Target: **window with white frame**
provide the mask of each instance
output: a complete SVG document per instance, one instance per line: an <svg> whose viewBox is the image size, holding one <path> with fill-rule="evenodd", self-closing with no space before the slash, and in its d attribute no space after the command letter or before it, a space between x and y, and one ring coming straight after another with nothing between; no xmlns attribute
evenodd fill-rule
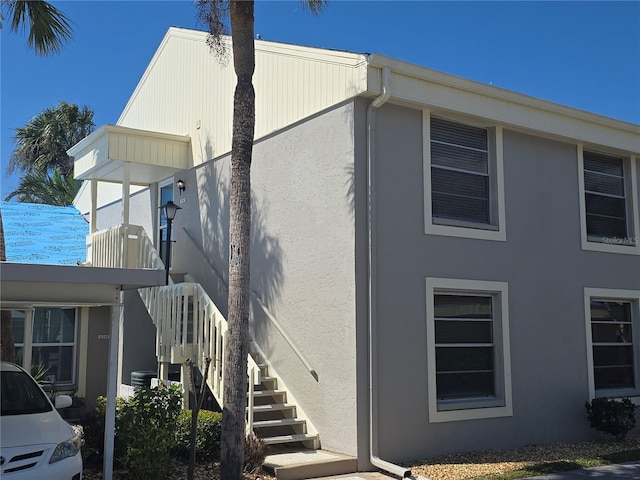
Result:
<svg viewBox="0 0 640 480"><path fill-rule="evenodd" d="M425 196L425 233L432 234L498 240L506 240L504 220L504 184L502 168L502 131L500 127L489 128L442 118L423 112Z"/></svg>
<svg viewBox="0 0 640 480"><path fill-rule="evenodd" d="M438 422L507 416L512 415L511 395L508 308L508 285L503 282L497 282L427 278L427 336L429 403L430 422Z"/></svg>
<svg viewBox="0 0 640 480"><path fill-rule="evenodd" d="M46 379L57 384L66 385L75 383L76 367L76 351L77 331L76 310L67 308L36 308L31 315L25 315L25 311L12 311L12 319L17 360L19 364L25 365L25 357L30 359L27 369L32 365L43 365L47 370ZM32 324L28 326L24 323L31 319Z"/></svg>
<svg viewBox="0 0 640 480"><path fill-rule="evenodd" d="M640 394L640 371L637 364L640 359L638 350L639 332L638 304L640 300L640 291L594 289L586 288L585 293L585 314L588 348L589 384L591 397L600 396L628 396Z"/></svg>
<svg viewBox="0 0 640 480"><path fill-rule="evenodd" d="M633 157L627 157L589 150L578 146L578 153L580 172L580 192L582 243L583 249L634 254L640 254L640 240L638 232L638 195L635 160Z"/></svg>

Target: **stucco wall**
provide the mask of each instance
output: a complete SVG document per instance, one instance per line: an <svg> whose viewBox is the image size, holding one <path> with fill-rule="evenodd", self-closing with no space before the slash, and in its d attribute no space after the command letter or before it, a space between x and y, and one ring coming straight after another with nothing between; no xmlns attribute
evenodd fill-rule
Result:
<svg viewBox="0 0 640 480"><path fill-rule="evenodd" d="M353 104L345 104L255 144L252 166L253 220L251 285L319 375L317 382L261 311L254 309L254 335L264 353L291 390L292 395L320 433L322 448L356 454L356 417L354 241L352 181L354 148L353 135ZM223 312L226 306L226 293L218 286L209 264L226 278L227 251L229 158L222 158L185 173L188 183L182 210L176 220L175 265L203 284ZM187 238L184 226L196 244Z"/></svg>
<svg viewBox="0 0 640 480"><path fill-rule="evenodd" d="M380 382L379 386L380 418L381 457L397 461L427 457L449 452L589 438L591 434L585 418L584 403L588 395L584 305L584 286L640 290L640 257L581 251L577 153L575 145L525 135L504 129L504 160L507 242L487 241L424 234L421 111L387 104L378 112L376 169L377 235L377 305ZM429 424L427 384L425 282L425 276L508 282L513 400L513 417Z"/></svg>
<svg viewBox="0 0 640 480"><path fill-rule="evenodd" d="M126 291L124 295L125 310L124 315L124 323L122 335L123 346L122 357L122 384L131 385L131 371L157 370L157 361L155 349L156 329L137 291Z"/></svg>
<svg viewBox="0 0 640 480"><path fill-rule="evenodd" d="M155 211L152 211L151 205L155 204L152 200L152 196L155 189L151 188L134 193L130 198L129 224L142 226L150 237L153 239L154 232L153 227L157 220ZM113 226L121 224L123 220L122 201L119 200L103 207L98 211L96 227L98 231L109 228Z"/></svg>

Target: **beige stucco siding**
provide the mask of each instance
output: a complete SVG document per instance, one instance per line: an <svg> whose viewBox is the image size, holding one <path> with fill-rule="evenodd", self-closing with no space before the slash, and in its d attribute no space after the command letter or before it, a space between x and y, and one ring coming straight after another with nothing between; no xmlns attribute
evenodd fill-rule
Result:
<svg viewBox="0 0 640 480"><path fill-rule="evenodd" d="M318 116L255 145L252 168L253 226L251 249L252 290L260 297L318 375L317 382L261 310L253 303L253 335L279 376L283 378L293 397L319 433L323 448L356 455L356 390L354 217L352 192L354 147L353 140L353 104L347 104ZM203 285L222 310L226 310L226 293L218 286L213 269L226 278L228 247L228 197L229 161L226 157L185 172L184 177L190 186L183 195L182 209L176 218L175 269L187 272ZM195 238L196 245L189 239L183 227Z"/></svg>

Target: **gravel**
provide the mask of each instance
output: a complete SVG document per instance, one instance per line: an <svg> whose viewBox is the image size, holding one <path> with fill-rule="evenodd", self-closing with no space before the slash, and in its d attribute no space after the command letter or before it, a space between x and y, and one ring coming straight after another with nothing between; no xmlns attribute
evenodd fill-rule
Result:
<svg viewBox="0 0 640 480"><path fill-rule="evenodd" d="M431 480L460 480L471 479L494 474L500 474L534 464L561 461L574 461L581 458L594 458L605 454L640 448L640 438L629 438L622 442L610 441L596 441L570 444L531 445L513 450L491 450L450 455L413 463L406 466L411 467L412 474L425 476Z"/></svg>
<svg viewBox="0 0 640 480"><path fill-rule="evenodd" d="M640 448L640 438L633 437L622 442L608 441L598 441L573 444L532 445L513 450L491 450L450 455L411 463L404 466L410 467L413 475L421 475L432 480L466 480L494 474L500 474L534 464L559 461L572 461L582 458L593 458L610 453ZM216 462L196 465L195 480L210 480L219 478L219 466ZM171 474L166 480L186 480L186 465L176 462ZM84 468L83 480L102 480L101 468L96 469ZM245 474L245 480L276 480L264 472L259 474ZM129 480L132 478L125 472L115 470L113 480Z"/></svg>

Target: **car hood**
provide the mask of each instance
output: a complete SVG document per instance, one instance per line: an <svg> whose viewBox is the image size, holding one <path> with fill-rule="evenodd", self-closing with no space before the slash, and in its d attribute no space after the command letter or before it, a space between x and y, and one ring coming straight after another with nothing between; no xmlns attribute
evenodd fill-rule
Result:
<svg viewBox="0 0 640 480"><path fill-rule="evenodd" d="M23 415L12 415L0 417L0 447L5 448L39 444L57 444L70 439L74 436L74 432L70 425L64 421L56 410L49 411L51 412Z"/></svg>

